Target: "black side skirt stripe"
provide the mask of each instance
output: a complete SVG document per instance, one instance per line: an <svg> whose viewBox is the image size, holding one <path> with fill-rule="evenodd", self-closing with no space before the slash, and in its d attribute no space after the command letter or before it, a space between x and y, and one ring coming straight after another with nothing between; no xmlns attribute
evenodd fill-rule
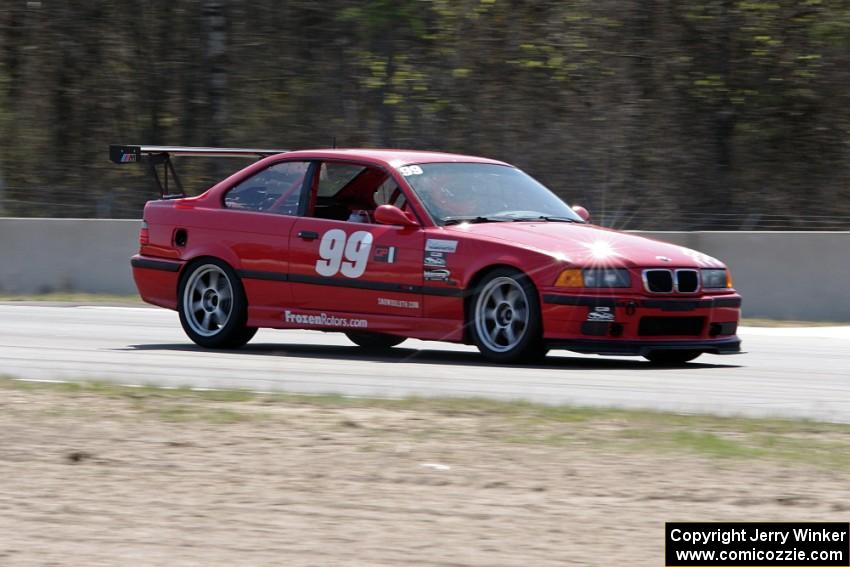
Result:
<svg viewBox="0 0 850 567"><path fill-rule="evenodd" d="M467 295L466 291L462 289L458 289L442 288L430 286L421 286L421 294L426 295L450 297L463 297Z"/></svg>
<svg viewBox="0 0 850 567"><path fill-rule="evenodd" d="M452 297L460 297L464 295L464 290L426 286L400 284L387 282L377 282L348 279L330 278L273 272L241 270L237 273L243 278L264 280L283 281L315 285L382 291Z"/></svg>
<svg viewBox="0 0 850 567"><path fill-rule="evenodd" d="M382 282L365 281L354 279L329 278L316 276L310 276L294 274L290 274L289 278L291 282L298 283L311 284L360 289L384 291L394 291L410 293L421 293L421 286L415 286Z"/></svg>
<svg viewBox="0 0 850 567"><path fill-rule="evenodd" d="M279 281L288 281L289 278L288 274L274 272L270 272L249 270L238 270L237 272L241 279L249 279Z"/></svg>
<svg viewBox="0 0 850 567"><path fill-rule="evenodd" d="M181 264L173 262L142 259L131 259L131 267L138 268L151 269L172 272L177 272L180 270Z"/></svg>

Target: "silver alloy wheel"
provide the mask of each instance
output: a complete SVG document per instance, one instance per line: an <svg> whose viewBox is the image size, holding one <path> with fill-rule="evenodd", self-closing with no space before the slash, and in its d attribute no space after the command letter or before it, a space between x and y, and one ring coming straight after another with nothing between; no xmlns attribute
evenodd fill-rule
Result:
<svg viewBox="0 0 850 567"><path fill-rule="evenodd" d="M227 275L219 266L212 264L206 264L199 267L192 273L184 289L183 308L186 321L193 331L204 337L211 337L217 334L227 323L230 318L233 307L233 287Z"/></svg>
<svg viewBox="0 0 850 567"><path fill-rule="evenodd" d="M529 327L530 311L525 291L518 281L509 277L497 277L487 283L477 297L474 313L474 322L477 336L487 348L495 352L506 352L516 347L523 339Z"/></svg>

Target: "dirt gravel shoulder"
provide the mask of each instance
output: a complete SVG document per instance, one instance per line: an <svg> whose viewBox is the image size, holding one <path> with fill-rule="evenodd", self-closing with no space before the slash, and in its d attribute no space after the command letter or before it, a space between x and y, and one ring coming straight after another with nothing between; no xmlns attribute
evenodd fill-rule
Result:
<svg viewBox="0 0 850 567"><path fill-rule="evenodd" d="M663 522L695 520L846 520L850 509L850 427L802 422L692 417L611 410L588 410L476 401L378 401L134 389L100 385L43 387L0 379L0 564L5 566L64 565L108 566L271 565L430 565L449 566L663 564Z"/></svg>

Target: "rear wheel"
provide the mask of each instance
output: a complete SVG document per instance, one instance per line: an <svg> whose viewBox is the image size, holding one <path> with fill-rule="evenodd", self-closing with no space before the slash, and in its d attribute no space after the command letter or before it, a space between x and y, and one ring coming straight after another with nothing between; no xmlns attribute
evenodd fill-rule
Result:
<svg viewBox="0 0 850 567"><path fill-rule="evenodd" d="M385 350L396 346L406 340L405 338L381 333L355 332L350 332L345 334L352 342L361 347L372 350Z"/></svg>
<svg viewBox="0 0 850 567"><path fill-rule="evenodd" d="M643 356L652 363L661 366L675 366L684 364L695 359L701 355L702 351L682 350L661 350L657 351L652 351Z"/></svg>
<svg viewBox="0 0 850 567"><path fill-rule="evenodd" d="M470 320L473 340L479 350L487 359L498 362L513 362L540 359L545 356L546 350L542 344L542 328L538 295L536 290L527 276L521 272L510 268L499 268L489 273L480 284L471 304Z"/></svg>
<svg viewBox="0 0 850 567"><path fill-rule="evenodd" d="M181 280L178 292L178 312L183 329L192 341L201 346L208 348L238 348L247 343L256 333L257 328L247 326L247 303L242 285L232 268L222 261L215 259L205 259L187 267Z"/></svg>

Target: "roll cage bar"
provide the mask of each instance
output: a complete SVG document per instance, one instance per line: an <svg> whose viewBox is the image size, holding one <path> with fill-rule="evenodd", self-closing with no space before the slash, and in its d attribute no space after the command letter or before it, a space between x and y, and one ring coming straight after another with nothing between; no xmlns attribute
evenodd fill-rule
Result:
<svg viewBox="0 0 850 567"><path fill-rule="evenodd" d="M171 160L171 156L198 157L228 157L261 159L273 155L287 152L290 150L276 149L230 148L164 146L122 145L112 144L109 149L109 157L112 162L118 164L139 163L145 165L153 178L159 190L161 198L166 199L181 198L186 196L182 184ZM170 192L169 183L169 176L178 193ZM162 176L160 176L159 166L162 166Z"/></svg>

